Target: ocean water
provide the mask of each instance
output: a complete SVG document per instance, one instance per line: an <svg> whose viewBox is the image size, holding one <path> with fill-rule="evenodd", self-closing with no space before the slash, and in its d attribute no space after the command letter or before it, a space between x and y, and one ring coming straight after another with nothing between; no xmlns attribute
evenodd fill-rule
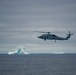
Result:
<svg viewBox="0 0 76 75"><path fill-rule="evenodd" d="M37 54L23 55L13 55L1 54L0 57L0 75L76 75L76 54Z"/></svg>

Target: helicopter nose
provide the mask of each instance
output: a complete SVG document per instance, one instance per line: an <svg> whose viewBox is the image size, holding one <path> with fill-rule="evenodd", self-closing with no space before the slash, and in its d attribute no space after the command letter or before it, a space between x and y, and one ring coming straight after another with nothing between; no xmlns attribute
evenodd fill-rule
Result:
<svg viewBox="0 0 76 75"><path fill-rule="evenodd" d="M39 38L41 38L41 36L36 36Z"/></svg>

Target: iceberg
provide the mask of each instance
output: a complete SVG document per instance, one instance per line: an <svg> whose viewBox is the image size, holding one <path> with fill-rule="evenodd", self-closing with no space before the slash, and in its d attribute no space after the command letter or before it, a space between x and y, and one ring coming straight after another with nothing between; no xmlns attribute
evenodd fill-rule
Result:
<svg viewBox="0 0 76 75"><path fill-rule="evenodd" d="M64 54L64 52L53 52L53 54Z"/></svg>
<svg viewBox="0 0 76 75"><path fill-rule="evenodd" d="M10 52L9 50L8 54L28 54L30 53L26 52L25 47L22 45L18 45L15 50L16 51Z"/></svg>

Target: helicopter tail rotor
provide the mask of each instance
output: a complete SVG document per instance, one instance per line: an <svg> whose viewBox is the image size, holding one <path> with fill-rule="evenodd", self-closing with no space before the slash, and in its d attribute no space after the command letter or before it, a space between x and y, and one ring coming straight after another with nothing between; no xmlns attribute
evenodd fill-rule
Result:
<svg viewBox="0 0 76 75"><path fill-rule="evenodd" d="M69 34L65 34L68 35L65 39L68 40L71 36L72 35L74 34L69 31Z"/></svg>
<svg viewBox="0 0 76 75"><path fill-rule="evenodd" d="M74 34L69 31L69 34L65 34L68 35L72 35Z"/></svg>

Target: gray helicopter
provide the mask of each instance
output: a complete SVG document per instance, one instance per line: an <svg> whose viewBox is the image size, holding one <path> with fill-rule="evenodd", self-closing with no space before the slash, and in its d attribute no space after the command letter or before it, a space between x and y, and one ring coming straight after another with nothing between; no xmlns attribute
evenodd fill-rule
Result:
<svg viewBox="0 0 76 75"><path fill-rule="evenodd" d="M67 37L63 38L65 37L61 37L54 34L51 34L51 32L46 32L40 31L36 31L34 32L45 33L47 34L42 34L41 36L37 36L38 38L43 39L46 41L47 40L55 40L56 43L56 40L68 40L69 39L71 35L74 35L70 33L70 30L68 35L67 33Z"/></svg>

